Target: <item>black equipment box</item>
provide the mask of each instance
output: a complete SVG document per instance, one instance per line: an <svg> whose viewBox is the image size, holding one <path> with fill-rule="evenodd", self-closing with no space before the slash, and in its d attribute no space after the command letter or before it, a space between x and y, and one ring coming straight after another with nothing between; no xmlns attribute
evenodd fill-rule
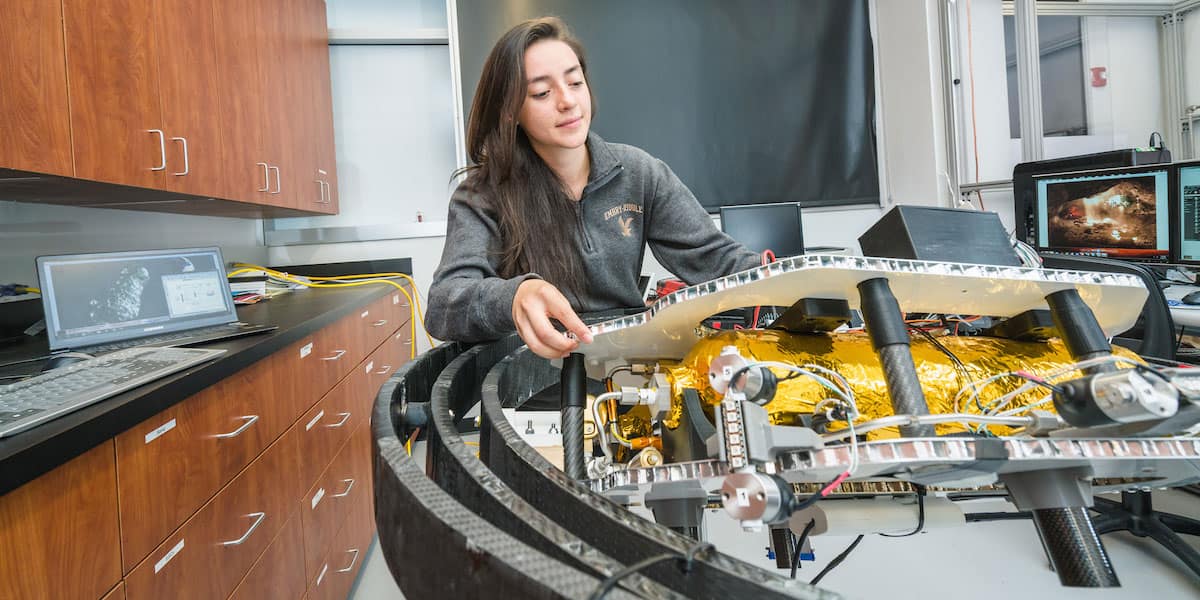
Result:
<svg viewBox="0 0 1200 600"><path fill-rule="evenodd" d="M996 213L921 206L897 205L858 238L864 256L1009 266L1022 266L999 217Z"/></svg>

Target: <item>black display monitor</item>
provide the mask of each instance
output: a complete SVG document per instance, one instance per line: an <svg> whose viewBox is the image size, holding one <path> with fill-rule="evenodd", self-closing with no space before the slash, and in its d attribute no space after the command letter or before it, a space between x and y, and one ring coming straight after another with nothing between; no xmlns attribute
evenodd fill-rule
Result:
<svg viewBox="0 0 1200 600"><path fill-rule="evenodd" d="M778 259L804 254L803 229L800 203L776 203L748 205L726 206L720 208L721 227L724 232L750 250L759 253L770 249Z"/></svg>
<svg viewBox="0 0 1200 600"><path fill-rule="evenodd" d="M1061 173L1035 177L1037 230L1036 247L1041 251L1149 262L1169 262L1171 258L1171 169L1169 165L1146 166Z"/></svg>
<svg viewBox="0 0 1200 600"><path fill-rule="evenodd" d="M1173 246L1175 261L1186 264L1200 264L1200 161L1193 161L1173 164L1171 189L1175 193L1177 222Z"/></svg>

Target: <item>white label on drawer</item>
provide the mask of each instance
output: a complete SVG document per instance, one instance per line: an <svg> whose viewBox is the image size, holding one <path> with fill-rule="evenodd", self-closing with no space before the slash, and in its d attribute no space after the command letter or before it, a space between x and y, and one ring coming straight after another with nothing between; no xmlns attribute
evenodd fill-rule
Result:
<svg viewBox="0 0 1200 600"><path fill-rule="evenodd" d="M145 443L148 444L176 427L176 419L173 418L162 425L145 435Z"/></svg>
<svg viewBox="0 0 1200 600"><path fill-rule="evenodd" d="M313 349L313 343L311 342L300 348L300 358L304 358L308 356L312 353Z"/></svg>
<svg viewBox="0 0 1200 600"><path fill-rule="evenodd" d="M369 311L363 311L360 316L360 318L365 318L369 315Z"/></svg>
<svg viewBox="0 0 1200 600"><path fill-rule="evenodd" d="M156 574L162 570L184 547L185 543L185 539L181 539L165 556L155 563L154 570Z"/></svg>
<svg viewBox="0 0 1200 600"><path fill-rule="evenodd" d="M374 365L373 361L371 361L365 366L364 371L365 372L369 374L373 369L373 365Z"/></svg>
<svg viewBox="0 0 1200 600"><path fill-rule="evenodd" d="M320 502L323 498L326 492L325 492L324 488L319 488L311 501L311 509L315 509Z"/></svg>
<svg viewBox="0 0 1200 600"><path fill-rule="evenodd" d="M392 300L394 305L398 305L400 302L400 296L399 294L395 294L392 296Z"/></svg>
<svg viewBox="0 0 1200 600"><path fill-rule="evenodd" d="M325 410L321 410L313 419L309 421L305 427L306 431L310 430L322 419L325 414Z"/></svg>
<svg viewBox="0 0 1200 600"><path fill-rule="evenodd" d="M317 586L321 585L324 577L327 572L328 568L327 562L323 567L316 581Z"/></svg>

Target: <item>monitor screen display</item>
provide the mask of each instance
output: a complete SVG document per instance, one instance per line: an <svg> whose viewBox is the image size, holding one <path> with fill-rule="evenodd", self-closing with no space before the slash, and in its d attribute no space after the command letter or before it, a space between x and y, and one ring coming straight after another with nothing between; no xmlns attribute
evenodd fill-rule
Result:
<svg viewBox="0 0 1200 600"><path fill-rule="evenodd" d="M721 227L724 232L750 250L759 253L770 249L778 259L804 254L804 246L800 204L796 203L775 204L729 206L721 208Z"/></svg>
<svg viewBox="0 0 1200 600"><path fill-rule="evenodd" d="M1037 178L1038 247L1047 251L1122 259L1166 262L1170 257L1169 172L1167 168L1151 169L1144 168L1082 172L1052 175Z"/></svg>
<svg viewBox="0 0 1200 600"><path fill-rule="evenodd" d="M1179 212L1180 218L1180 229L1179 260L1185 262L1200 262L1200 163L1178 166L1179 203L1181 208Z"/></svg>

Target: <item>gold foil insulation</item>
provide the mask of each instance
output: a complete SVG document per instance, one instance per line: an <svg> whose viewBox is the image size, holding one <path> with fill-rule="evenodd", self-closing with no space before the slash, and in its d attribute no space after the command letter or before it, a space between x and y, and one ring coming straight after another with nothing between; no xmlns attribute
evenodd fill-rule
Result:
<svg viewBox="0 0 1200 600"><path fill-rule="evenodd" d="M672 382L672 409L663 424L672 429L677 428L682 411L682 393L685 388L697 389L703 402L712 405L721 399L707 383L708 365L727 346L735 346L747 361L775 361L794 365L815 364L842 374L853 391L861 417L857 422L894 415L879 359L864 331L821 335L800 335L774 330L722 331L699 341L678 364L663 365ZM954 408L954 396L972 380L979 382L993 376L1018 370L1042 377L1075 364L1061 341L1021 342L995 338L941 335L935 338L964 364L966 373L956 367L950 358L926 339L913 335L911 350L930 413L941 414L958 412L983 413L974 402L967 406L971 392L963 394L960 407ZM834 394L810 377L803 376L780 382L773 401L766 405L772 424L798 425L801 415L811 414L815 405ZM1017 389L1028 382L1017 377L1003 377L983 387L978 399L981 406ZM1051 391L1039 387L1020 395L1004 406L1007 411L1044 401ZM897 428L884 428L868 433L868 439L898 438ZM937 425L938 434L966 431L963 425L953 423ZM992 434L1007 435L1012 428L992 425ZM1114 346L1114 354L1136 359L1132 352ZM1060 381L1082 376L1076 371L1054 379ZM1037 407L1053 412L1053 404L1048 402ZM830 430L842 429L846 424L833 423ZM781 378L787 374L779 369L773 369Z"/></svg>

